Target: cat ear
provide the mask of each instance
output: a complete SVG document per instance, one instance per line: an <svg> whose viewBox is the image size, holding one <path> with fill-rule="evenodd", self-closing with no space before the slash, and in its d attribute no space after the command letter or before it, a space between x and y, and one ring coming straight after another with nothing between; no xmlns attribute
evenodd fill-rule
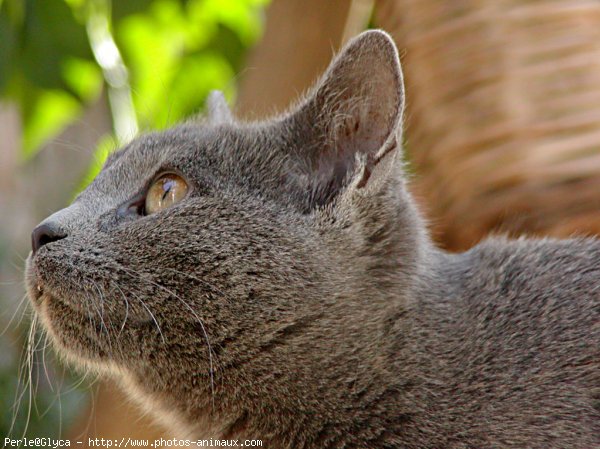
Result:
<svg viewBox="0 0 600 449"><path fill-rule="evenodd" d="M217 90L212 90L209 94L206 101L206 108L208 112L208 121L212 124L219 124L230 123L234 121L234 118L222 92Z"/></svg>
<svg viewBox="0 0 600 449"><path fill-rule="evenodd" d="M320 81L304 103L289 118L292 122L293 133L300 142L297 146L303 160L303 182L307 182L315 203L324 204L336 195L340 189L355 179L355 185L360 188L368 184L376 166L397 147L404 105L403 81L396 47L389 35L381 31L374 30L365 32L352 40L333 61Z"/></svg>

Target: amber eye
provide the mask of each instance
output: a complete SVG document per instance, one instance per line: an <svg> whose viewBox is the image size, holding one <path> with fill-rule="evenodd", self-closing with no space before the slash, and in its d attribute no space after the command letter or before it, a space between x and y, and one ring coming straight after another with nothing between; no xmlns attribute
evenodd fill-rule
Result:
<svg viewBox="0 0 600 449"><path fill-rule="evenodd" d="M162 210L173 205L183 199L186 195L188 191L188 186L183 178L175 174L166 174L157 179L149 188L145 201L145 213L148 215Z"/></svg>

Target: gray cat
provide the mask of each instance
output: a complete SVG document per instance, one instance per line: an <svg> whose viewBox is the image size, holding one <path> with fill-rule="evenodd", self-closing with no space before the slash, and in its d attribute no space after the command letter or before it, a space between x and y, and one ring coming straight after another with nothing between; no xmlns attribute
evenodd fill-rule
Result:
<svg viewBox="0 0 600 449"><path fill-rule="evenodd" d="M27 263L27 286L33 306L59 351L80 367L116 378L128 392L177 433L191 438L260 439L270 448L600 448L600 242L590 239L564 240L488 239L464 254L448 254L434 247L421 217L407 191L400 144L404 94L397 49L384 32L369 31L352 40L334 61L312 92L289 113L264 123L236 123L219 93L210 98L208 119L140 137L110 157L99 176L71 205L48 218L33 231L33 251Z"/></svg>

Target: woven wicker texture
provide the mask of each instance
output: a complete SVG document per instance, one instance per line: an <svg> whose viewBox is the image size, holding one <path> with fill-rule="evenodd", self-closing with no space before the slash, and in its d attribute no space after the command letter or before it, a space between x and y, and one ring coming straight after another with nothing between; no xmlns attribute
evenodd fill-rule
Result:
<svg viewBox="0 0 600 449"><path fill-rule="evenodd" d="M553 1L453 0L381 0L376 4L376 24L393 34L401 50L408 94L407 145L418 174L417 194L424 198L436 237L451 249L466 248L491 231L567 236L574 234L600 233L600 2L576 0Z"/></svg>

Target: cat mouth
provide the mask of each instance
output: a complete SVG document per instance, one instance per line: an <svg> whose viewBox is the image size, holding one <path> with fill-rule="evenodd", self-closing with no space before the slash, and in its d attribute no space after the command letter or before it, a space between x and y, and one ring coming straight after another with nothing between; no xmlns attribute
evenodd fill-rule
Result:
<svg viewBox="0 0 600 449"><path fill-rule="evenodd" d="M49 283L44 281L42 277L35 268L34 264L28 264L27 269L27 277L26 288L28 296L36 313L40 316L41 320L45 327L51 329L61 325L57 322L63 320L56 317L54 311L61 310L60 316L69 317L71 321L88 320L90 312L76 301L71 301L61 292L57 292Z"/></svg>
<svg viewBox="0 0 600 449"><path fill-rule="evenodd" d="M37 313L41 316L43 322L49 320L49 314L48 309L54 305L60 303L61 308L67 308L72 314L82 315L82 313L71 306L65 301L61 300L60 296L51 291L48 287L44 286L41 282L37 282L32 286L28 286L28 295L35 308Z"/></svg>
<svg viewBox="0 0 600 449"><path fill-rule="evenodd" d="M31 301L36 304L40 304L44 295L44 291L42 286L39 284L32 288L28 288L28 295Z"/></svg>
<svg viewBox="0 0 600 449"><path fill-rule="evenodd" d="M75 306L41 282L37 282L32 286L28 286L28 294L42 325L57 344L67 353L83 360L94 361L107 358L109 352L102 336L105 331L102 327L102 323L98 320L90 320L90 312Z"/></svg>
<svg viewBox="0 0 600 449"><path fill-rule="evenodd" d="M106 327L108 323L112 324L118 322L120 331L128 329L132 330L154 325L154 321L151 315L142 315L129 311L116 315L106 316L101 312L104 308L102 304L93 305L89 298L81 297L53 289L51 285L41 280L39 276L32 272L28 272L26 287L28 296L35 310L47 327L53 327L52 322L57 319L55 311L60 310L60 320L70 317L71 321L84 320L91 328L92 333L99 335L107 332Z"/></svg>
<svg viewBox="0 0 600 449"><path fill-rule="evenodd" d="M29 257L26 264L26 289L30 300L37 312L41 312L42 305L46 307L51 306L56 303L60 303L60 307L65 307L72 313L86 317L89 313L88 306L81 293L83 286L82 281L75 285L75 281L66 276L59 278L51 274L50 270L42 269L38 263L37 258Z"/></svg>
<svg viewBox="0 0 600 449"><path fill-rule="evenodd" d="M69 305L65 301L61 301L60 296L41 280L41 277L34 271L33 267L27 266L27 277L26 288L29 299L37 310L39 312L42 307L45 303L59 301L68 307Z"/></svg>

